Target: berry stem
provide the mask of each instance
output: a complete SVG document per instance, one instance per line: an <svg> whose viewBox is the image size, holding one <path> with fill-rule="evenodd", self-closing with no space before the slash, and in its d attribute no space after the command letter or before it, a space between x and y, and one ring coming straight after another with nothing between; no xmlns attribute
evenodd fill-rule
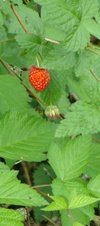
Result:
<svg viewBox="0 0 100 226"><path fill-rule="evenodd" d="M40 65L38 57L36 57L37 66L40 67Z"/></svg>
<svg viewBox="0 0 100 226"><path fill-rule="evenodd" d="M45 103L34 93L25 85L21 76L19 75L21 74L19 74L13 70L11 66L6 62L2 59L0 57L0 61L1 63L5 68L12 76L16 76L20 81L21 83L24 87L31 97L35 98L37 102L41 105L41 106L45 111L46 106L47 107Z"/></svg>

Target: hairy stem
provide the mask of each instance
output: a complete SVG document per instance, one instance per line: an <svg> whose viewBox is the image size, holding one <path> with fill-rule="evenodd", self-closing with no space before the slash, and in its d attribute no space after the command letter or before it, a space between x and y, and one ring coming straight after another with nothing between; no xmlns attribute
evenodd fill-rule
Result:
<svg viewBox="0 0 100 226"><path fill-rule="evenodd" d="M21 26L24 31L24 32L29 33L30 33L23 22L22 21L22 20L16 10L15 6L12 4L11 3L11 7L10 5L12 11L17 19Z"/></svg>
<svg viewBox="0 0 100 226"><path fill-rule="evenodd" d="M26 162L22 162L21 164L23 168L25 175L26 180L28 185L32 186L32 185L29 172L27 163Z"/></svg>

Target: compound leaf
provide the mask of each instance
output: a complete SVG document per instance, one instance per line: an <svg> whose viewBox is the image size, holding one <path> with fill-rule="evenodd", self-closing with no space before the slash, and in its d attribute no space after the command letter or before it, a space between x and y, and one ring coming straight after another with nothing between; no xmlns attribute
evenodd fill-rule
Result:
<svg viewBox="0 0 100 226"><path fill-rule="evenodd" d="M61 121L61 123L58 127L56 133L56 137L77 136L75 135L83 134L81 135L93 134L99 132L100 132L100 109L97 102L97 106L94 104L88 104L84 102L80 101L79 101L72 105L71 107L67 113L65 119Z"/></svg>
<svg viewBox="0 0 100 226"><path fill-rule="evenodd" d="M3 157L11 159L18 160L37 161L41 161L46 159L45 151L46 152L47 152L49 144L50 144L54 136L55 126L51 123L46 122L46 120L42 119L39 115L33 112L33 115L20 113L13 111L14 112L7 113L3 116L0 122L0 132L1 130L0 137L0 155Z"/></svg>
<svg viewBox="0 0 100 226"><path fill-rule="evenodd" d="M85 137L78 137L72 140L73 139L66 139L62 141L62 140L57 141L51 145L48 153L48 157L50 164L58 178L59 178L62 180L66 180L78 177L82 172L84 167L87 163L89 155L90 149L90 137L89 137L83 136Z"/></svg>
<svg viewBox="0 0 100 226"><path fill-rule="evenodd" d="M0 184L0 204L20 205L24 206L39 206L46 205L47 203L47 201L43 198L33 189L28 186L29 185L21 184L20 182L16 177L18 173L16 172L18 171L11 170L11 171L4 168L4 169L5 170L0 170L0 179L1 177ZM2 163L0 163L0 168L2 169Z"/></svg>
<svg viewBox="0 0 100 226"><path fill-rule="evenodd" d="M24 221L24 217L18 212L14 210L10 209L0 208L0 222L1 226L6 226L4 225L11 226L24 226L24 224L22 222Z"/></svg>

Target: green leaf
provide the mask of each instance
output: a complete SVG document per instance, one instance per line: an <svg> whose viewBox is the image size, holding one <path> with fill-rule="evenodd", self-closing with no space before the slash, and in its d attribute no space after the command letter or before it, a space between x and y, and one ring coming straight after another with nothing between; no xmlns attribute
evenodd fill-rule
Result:
<svg viewBox="0 0 100 226"><path fill-rule="evenodd" d="M0 27L0 43L2 43L0 46L0 55L1 57L3 53L4 55L4 43L5 45L4 40L8 39L7 38L7 34L5 29L2 25L2 27ZM0 74L2 74L2 70L1 73ZM1 68L0 67L0 69L1 69Z"/></svg>
<svg viewBox="0 0 100 226"><path fill-rule="evenodd" d="M73 220L74 218L74 222L78 222L83 225L89 225L91 219L92 221L95 217L94 216L94 206L90 206L90 205L88 206L84 206L86 207L76 209L64 210L60 212L61 214L61 218L62 226L67 226L65 225L72 226L73 226ZM91 211L92 211L92 215L91 216L89 215L90 216L87 215L88 209ZM84 212L85 209L85 214Z"/></svg>
<svg viewBox="0 0 100 226"><path fill-rule="evenodd" d="M0 2L1 10L6 13L4 14L6 15L8 14L11 13L10 5L9 1L2 1Z"/></svg>
<svg viewBox="0 0 100 226"><path fill-rule="evenodd" d="M0 179L1 177L0 184L0 204L20 205L24 206L40 206L47 205L47 201L43 198L33 189L28 186L29 185L21 184L20 182L16 177L18 173L16 171L12 170L10 172L9 168L8 171L5 167L4 169L5 170L0 170ZM2 163L0 163L0 168L2 169Z"/></svg>
<svg viewBox="0 0 100 226"><path fill-rule="evenodd" d="M75 52L79 50L77 49L84 49L87 44L89 43L90 37L88 32L84 27L84 25L82 21L81 22L81 23L76 25L76 26L77 27L73 28L72 33L71 35L71 31L67 37L66 37L65 41L65 45L66 51L73 51ZM81 40L80 38L81 36Z"/></svg>
<svg viewBox="0 0 100 226"><path fill-rule="evenodd" d="M45 163L46 164L42 164L44 163L40 164L40 166L38 166L38 167L35 171L33 175L33 177L34 185L37 186L38 189L42 192L47 194L52 195L51 185L52 183L52 178L56 177L55 176L53 171L51 167L49 167L51 166ZM36 221L39 222L43 221L45 219L44 216L44 211L38 207L37 206L34 210L34 216ZM51 212L45 212L45 216L49 218L52 218L53 213Z"/></svg>
<svg viewBox="0 0 100 226"><path fill-rule="evenodd" d="M95 23L95 20L91 19L91 20L86 21L86 23L84 23L84 24L86 28L89 32L91 34L95 36L99 39L100 39L100 23L99 25L96 21Z"/></svg>
<svg viewBox="0 0 100 226"><path fill-rule="evenodd" d="M44 31L46 39L44 39L49 41L47 42L51 41L51 43L54 41L56 45L58 43L56 42L57 40L59 45L59 42L64 40L66 36L66 35L65 31L61 30L60 32L59 27L55 27L51 25L49 27L48 25L45 21L44 25L45 23L45 33Z"/></svg>
<svg viewBox="0 0 100 226"><path fill-rule="evenodd" d="M75 53L71 52L66 53L65 46L62 44L63 45L59 44L61 45L57 45L52 48L48 51L47 50L46 56L45 54L43 60L42 64L44 68L45 67L52 69L56 69L55 70L59 69L61 74L62 74L62 70L67 76L66 70L68 70L68 69L73 67L75 65L77 57L76 59L76 57Z"/></svg>
<svg viewBox="0 0 100 226"><path fill-rule="evenodd" d="M58 76L60 75L58 74L57 76L57 72L53 70L50 71L51 80L49 86L42 92L41 93L39 96L42 98L47 105L56 104L60 98L60 96L62 92L62 85L60 82L60 80ZM63 75L62 77L62 82L63 84Z"/></svg>
<svg viewBox="0 0 100 226"><path fill-rule="evenodd" d="M93 196L94 194L95 196L100 198L100 174L98 175L93 179L91 179L87 186L88 186L88 189L92 192Z"/></svg>
<svg viewBox="0 0 100 226"><path fill-rule="evenodd" d="M99 144L100 137L98 133L98 136L93 136L93 142L91 144L91 152L88 163L86 168L85 173L91 177L91 178L95 178L99 173L100 175L100 142Z"/></svg>
<svg viewBox="0 0 100 226"><path fill-rule="evenodd" d="M0 156L11 159L17 160L22 159L20 160L35 161L41 161L46 159L45 151L46 153L47 151L49 146L53 139L55 130L55 126L51 123L46 122L46 120L45 120L40 117L33 111L33 115L20 113L13 111L13 112L5 114L2 118L0 122L0 132L1 130L0 137Z"/></svg>
<svg viewBox="0 0 100 226"><path fill-rule="evenodd" d="M77 195L73 194L72 197L72 199L70 201L69 208L71 209L83 207L89 205L98 201L99 201L99 198L96 198L89 195L85 195L81 194L82 195Z"/></svg>
<svg viewBox="0 0 100 226"><path fill-rule="evenodd" d="M22 5L22 0L11 0L11 2L18 5Z"/></svg>
<svg viewBox="0 0 100 226"><path fill-rule="evenodd" d="M61 212L60 210L61 220L62 226L67 226L65 225L69 226L73 226L73 221L71 216L70 218L68 211L66 210L62 210Z"/></svg>
<svg viewBox="0 0 100 226"><path fill-rule="evenodd" d="M82 12L82 16L84 20L89 20L87 19L91 18L96 15L96 14L98 10L98 1L97 0L93 1L95 0L87 0L89 1L85 0L80 0L80 9Z"/></svg>
<svg viewBox="0 0 100 226"><path fill-rule="evenodd" d="M71 3L67 0L67 5L66 2L63 0L62 2L58 0L55 0L55 2L52 0L51 1L47 0L46 1L44 0L36 0L37 3L41 5L42 5L42 19L46 22L47 22L48 25L52 24L52 25L57 27L58 25L60 28L64 28L62 30L67 27L66 26L66 25L69 19L70 26L72 22L72 26L76 22L78 21L77 14L75 15L74 11L73 13L74 7L77 8L78 5L77 2L75 6L74 2L75 3L73 0ZM58 19L59 17L59 21Z"/></svg>
<svg viewBox="0 0 100 226"><path fill-rule="evenodd" d="M62 180L66 180L75 178L79 176L82 172L84 168L87 163L89 155L90 149L90 137L89 137L83 136L85 137L77 137L74 139L68 139L56 141L52 144L49 150L48 155L49 162L58 178L59 178ZM77 153L76 151L77 149Z"/></svg>
<svg viewBox="0 0 100 226"><path fill-rule="evenodd" d="M51 165L45 164L42 163L35 171L33 175L34 179L34 183L38 188L38 185L40 185L39 189L43 192L48 194L52 194L51 189L52 179L50 179L55 177L55 175L51 167L49 166ZM45 187L41 187L43 184L44 186ZM46 186L44 185L48 185L49 186Z"/></svg>
<svg viewBox="0 0 100 226"><path fill-rule="evenodd" d="M2 26L4 22L2 13L0 11L0 28Z"/></svg>
<svg viewBox="0 0 100 226"><path fill-rule="evenodd" d="M81 135L93 134L99 132L100 132L100 108L97 102L97 107L96 104L88 104L84 102L80 101L78 101L70 107L69 110L66 115L66 118L63 120L61 122L57 129L56 133L56 137L77 136L75 135L83 134Z"/></svg>
<svg viewBox="0 0 100 226"><path fill-rule="evenodd" d="M74 209L86 206L87 209L88 205L95 202L99 200L100 199L93 197L94 196L90 195L90 191L87 189L87 185L81 181L77 180L68 181L64 181L64 182L60 180L56 179L55 179L52 184L53 194L56 196L61 196L65 198L68 202L68 209ZM88 216L87 218L85 215L85 219L86 221L90 219L90 213L87 212L89 212L88 209L86 210L86 212L84 208L81 209L77 211L81 211L80 214L81 215L83 216L84 214ZM77 212L75 209L76 213L76 215L73 211L73 215L74 213L76 217L76 220L78 220ZM93 209L91 209L92 213L91 215L93 218ZM80 222L83 223L84 223L84 220ZM83 218L82 216L82 218L81 221Z"/></svg>
<svg viewBox="0 0 100 226"><path fill-rule="evenodd" d="M0 112L3 113L7 112L9 110L18 110L23 112L27 110L27 112L30 108L29 101L30 103L30 98L29 98L27 93L24 88L20 83L20 82L17 78L10 75L7 75L3 74L5 75L0 75Z"/></svg>
<svg viewBox="0 0 100 226"><path fill-rule="evenodd" d="M44 211L48 211L61 210L69 208L68 207L67 201L62 197L58 196L59 197L54 196L50 196L54 201L50 203L47 207L43 208Z"/></svg>
<svg viewBox="0 0 100 226"><path fill-rule="evenodd" d="M27 32L35 34L38 32L40 35L40 30L42 30L40 25L41 25L40 19L38 13L32 9L28 7L24 4L23 5L15 6L14 7L15 10L21 19L22 23L23 23L25 28ZM25 32L23 28L18 21L14 15L15 14L11 14L10 16L11 20L9 24L8 25L8 29L9 33L16 34L21 34Z"/></svg>
<svg viewBox="0 0 100 226"><path fill-rule="evenodd" d="M72 225L75 226L83 226L85 225L78 223L80 222L76 222Z"/></svg>
<svg viewBox="0 0 100 226"><path fill-rule="evenodd" d="M11 209L0 208L0 222L1 226L6 226L4 225L11 226L23 226L25 225L21 222L25 220L24 219L22 215L16 211Z"/></svg>
<svg viewBox="0 0 100 226"><path fill-rule="evenodd" d="M66 92L62 92L60 99L58 101L57 105L61 114L63 115L64 113L64 116L67 112L70 105L69 99L67 98L66 97Z"/></svg>
<svg viewBox="0 0 100 226"><path fill-rule="evenodd" d="M95 46L93 49L91 46L91 51L95 51L91 53L90 51L84 51L80 54L79 54L78 58L74 71L69 70L71 71L66 72L66 83L68 87L69 92L72 93L77 96L77 99L80 99L86 102L87 103L93 103L99 105L100 101L99 95L100 97L100 87L99 83L100 77L99 73L100 69L100 59L99 54L93 53L96 51Z"/></svg>
<svg viewBox="0 0 100 226"><path fill-rule="evenodd" d="M82 0L74 1L76 0L68 1L70 0L65 1L55 0L55 2L52 0L53 1L46 0L48 1L42 0L37 0L37 4L38 2L41 6L42 4L42 18L48 26L51 26L51 23L55 28L59 26L59 30L66 31L66 37L64 43L65 43L65 47L67 51L76 51L79 49L83 49L89 42L90 36L89 32L85 27L84 23L85 23L90 19L95 16L98 11L98 5L97 1L89 0ZM58 19L59 17L59 21Z"/></svg>
<svg viewBox="0 0 100 226"><path fill-rule="evenodd" d="M17 34L16 36L16 40L18 44L21 48L21 49L25 51L26 50L28 54L29 51L29 54L34 54L35 58L36 58L37 55L40 54L42 55L43 50L47 49L46 48L45 44L42 39L41 36L40 36L36 34Z"/></svg>
<svg viewBox="0 0 100 226"><path fill-rule="evenodd" d="M82 183L82 181L78 179L73 180L69 180L63 181L57 178L54 181L53 179L52 188L53 194L56 196L61 196L65 197L65 199L70 201L70 195L71 197L73 193L78 194L78 195L83 194L88 195L89 193L89 192L85 183Z"/></svg>

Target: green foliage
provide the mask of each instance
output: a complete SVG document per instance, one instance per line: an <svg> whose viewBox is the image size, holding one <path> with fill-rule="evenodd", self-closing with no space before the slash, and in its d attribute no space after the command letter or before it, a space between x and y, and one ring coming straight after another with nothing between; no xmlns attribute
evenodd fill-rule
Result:
<svg viewBox="0 0 100 226"><path fill-rule="evenodd" d="M87 163L89 155L90 149L91 140L90 137L81 137L81 136L74 139L67 139L54 141L56 142L52 144L49 150L48 155L49 162L57 176L59 178L64 181L64 180L68 179L72 179L77 177L83 172L84 168L84 167Z"/></svg>
<svg viewBox="0 0 100 226"><path fill-rule="evenodd" d="M56 127L49 122L50 123L48 123L37 114L33 112L33 115L25 113L24 114L20 112L13 111L5 114L1 119L0 124L0 128L1 132L0 137L1 142L0 147L0 155L3 157L11 159L18 160L37 161L41 161L46 159L46 157L45 153L52 140L54 136L55 129Z"/></svg>
<svg viewBox="0 0 100 226"><path fill-rule="evenodd" d="M95 196L100 197L100 189L99 191L100 183L100 175L97 175L96 177L89 182L88 187Z"/></svg>
<svg viewBox="0 0 100 226"><path fill-rule="evenodd" d="M17 78L10 75L8 75L2 74L4 75L0 75L0 112L3 113L4 113L10 110L27 111L29 111L30 106L29 101L30 103L30 100L28 96L25 91L25 90L20 83Z"/></svg>
<svg viewBox="0 0 100 226"><path fill-rule="evenodd" d="M79 49L83 49L89 42L90 35L88 33L97 35L97 32L94 32L94 26L96 31L97 29L97 24L92 21L91 18L95 16L98 11L98 5L96 0L95 1L91 0L86 1L82 0L78 1L73 0L70 2L69 0L65 1L56 0L55 2L52 0L53 1L46 0L48 1L42 0L38 0L35 2L37 2L42 5L43 5L42 12L42 19L50 26L52 25L56 27L59 27L60 32L65 31L66 36L64 40L65 47L67 51L76 51ZM90 26L86 26L86 25L88 21L91 22L91 29L87 28ZM100 29L100 25L98 23L98 29ZM98 35L99 39L100 37L100 32Z"/></svg>
<svg viewBox="0 0 100 226"><path fill-rule="evenodd" d="M13 226L23 226L25 225L21 222L24 221L24 219L22 215L16 211L15 211L11 209L0 208L0 222L1 226L6 226L4 225Z"/></svg>
<svg viewBox="0 0 100 226"><path fill-rule="evenodd" d="M0 163L0 179L1 177L0 184L0 204L20 205L25 206L23 205L30 206L36 206L47 205L47 201L42 197L33 189L28 186L29 185L21 184L20 182L16 177L18 173L17 171L12 170L10 171L6 166L2 167L2 163Z"/></svg>
<svg viewBox="0 0 100 226"><path fill-rule="evenodd" d="M49 166L51 165L46 164L42 164L44 163L40 164L40 166L38 166L38 167L35 171L33 175L34 179L34 183L38 189L42 192L47 194L52 195L52 188L51 190L52 178L56 177L55 176L55 175L51 167ZM42 222L40 221L45 220L45 217L44 216L51 218L52 218L53 214L52 212L45 212L44 214L44 210L40 209L42 208L36 207L38 208L35 208L34 212L35 220L38 222ZM48 186L45 186L46 185Z"/></svg>
<svg viewBox="0 0 100 226"><path fill-rule="evenodd" d="M45 211L51 211L58 210L67 209L68 207L67 203L64 199L64 198L59 196L59 197L54 196L56 197L50 196L50 199L51 197L54 201L51 203L49 203L51 204L43 209Z"/></svg>
<svg viewBox="0 0 100 226"><path fill-rule="evenodd" d="M0 163L0 204L6 206L1 206L0 211L0 226L24 226L23 217L16 211L10 208L17 209L17 205L33 208L33 225L36 221L39 225L43 221L58 225L60 220L62 226L82 226L89 225L91 220L95 220L94 208L97 207L100 196L100 96L100 0L41 0L6 0L0 2L0 156L2 161L7 164ZM39 92L32 87L29 81L28 74L29 69L32 65L39 67L46 68L50 74L50 83L43 92ZM58 109L59 115L55 115L52 120L44 113L53 105ZM26 225L31 224L29 215L30 209L28 209L28 219L26 219ZM30 187L24 183L27 182L34 187ZM23 182L21 184L18 178Z"/></svg>
<svg viewBox="0 0 100 226"><path fill-rule="evenodd" d="M92 104L88 104L81 101L78 101L70 107L69 110L66 115L64 121L63 119L60 125L59 125L56 133L56 137L74 136L82 134L83 135L93 134L99 132L100 130L100 107L96 105Z"/></svg>

